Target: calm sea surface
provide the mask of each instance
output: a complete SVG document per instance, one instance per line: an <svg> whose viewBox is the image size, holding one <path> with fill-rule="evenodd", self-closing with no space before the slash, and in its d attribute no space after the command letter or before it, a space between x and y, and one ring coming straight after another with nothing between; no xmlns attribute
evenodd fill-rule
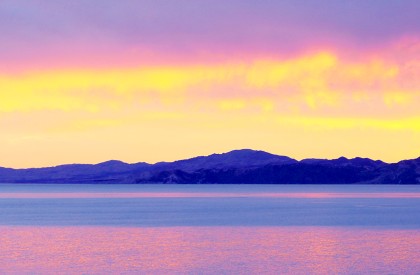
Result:
<svg viewBox="0 0 420 275"><path fill-rule="evenodd" d="M180 274L420 274L420 186L326 185L51 185L0 184L0 274Z"/></svg>

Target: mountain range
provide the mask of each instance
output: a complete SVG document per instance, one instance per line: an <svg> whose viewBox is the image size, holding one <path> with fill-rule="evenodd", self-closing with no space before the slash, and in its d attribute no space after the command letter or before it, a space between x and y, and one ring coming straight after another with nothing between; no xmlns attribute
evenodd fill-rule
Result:
<svg viewBox="0 0 420 275"><path fill-rule="evenodd" d="M356 158L350 159L343 157L331 160L323 159L305 159L300 161L287 157L249 149L242 149L220 154L215 154L171 162L162 162L151 164L143 162L131 164L113 160L97 164L71 164L45 168L16 169L0 167L0 183L131 183L135 184L152 183L179 184L420 184L420 158L389 164L378 160L373 160L366 158Z"/></svg>

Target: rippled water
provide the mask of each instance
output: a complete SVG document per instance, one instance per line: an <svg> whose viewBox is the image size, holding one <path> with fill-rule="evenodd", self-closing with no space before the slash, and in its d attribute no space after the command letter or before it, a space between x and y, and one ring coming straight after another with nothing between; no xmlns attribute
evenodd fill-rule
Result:
<svg viewBox="0 0 420 275"><path fill-rule="evenodd" d="M384 274L418 274L420 270L420 210L420 186L284 186L254 185L197 186L131 185L0 185L0 274L102 274L106 273L145 274Z"/></svg>
<svg viewBox="0 0 420 275"><path fill-rule="evenodd" d="M166 274L170 273L219 274L223 273L238 274L242 273L263 274L289 273L298 274L362 274L414 274L419 272L420 266L418 255L420 244L420 234L416 231L386 230L310 227L183 227L149 228L79 227L1 227L0 273L82 273L87 274L132 273Z"/></svg>

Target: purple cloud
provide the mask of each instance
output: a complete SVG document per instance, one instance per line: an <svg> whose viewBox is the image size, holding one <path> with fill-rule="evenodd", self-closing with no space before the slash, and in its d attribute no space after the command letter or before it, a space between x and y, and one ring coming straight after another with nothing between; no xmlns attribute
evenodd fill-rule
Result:
<svg viewBox="0 0 420 275"><path fill-rule="evenodd" d="M301 51L315 44L327 44L358 48L379 46L404 36L420 36L420 20L418 16L420 2L416 0L377 0L343 1L322 0L316 1L294 0L275 1L265 0L232 0L228 1L216 0L94 0L90 1L44 0L2 0L0 4L0 55L2 59L24 59L43 54L67 54L72 51L74 55L103 52L109 54L126 49L148 49L155 52L169 52L182 55L192 55L212 52L229 54L237 52L273 53L277 54Z"/></svg>

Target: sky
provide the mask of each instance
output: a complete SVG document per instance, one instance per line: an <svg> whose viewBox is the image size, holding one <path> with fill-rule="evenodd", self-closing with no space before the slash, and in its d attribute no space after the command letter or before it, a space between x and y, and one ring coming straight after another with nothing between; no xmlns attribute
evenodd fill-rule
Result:
<svg viewBox="0 0 420 275"><path fill-rule="evenodd" d="M129 163L168 161L244 148L262 150L299 159L310 158L367 157L391 162L420 157L420 4L419 0L281 0L90 0L1 0L0 9L0 166L17 168L50 166L66 163L96 163L115 158Z"/></svg>

